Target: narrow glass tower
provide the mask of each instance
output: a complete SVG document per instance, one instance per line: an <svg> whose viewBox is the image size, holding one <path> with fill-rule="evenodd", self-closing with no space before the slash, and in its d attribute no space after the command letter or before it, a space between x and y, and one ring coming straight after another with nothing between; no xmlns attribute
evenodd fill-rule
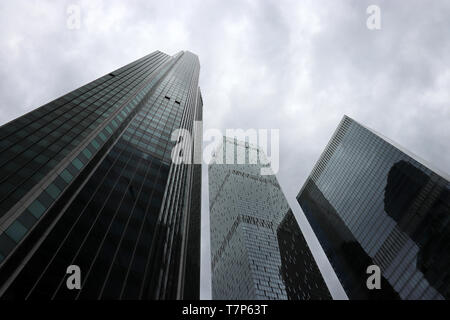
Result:
<svg viewBox="0 0 450 320"><path fill-rule="evenodd" d="M331 299L330 294L277 180L275 175L261 175L261 167L268 169L267 160L263 152L253 145L225 137L223 143L209 167L209 185L212 273L212 299L267 299L271 300L302 299ZM238 162L239 157L244 160Z"/></svg>
<svg viewBox="0 0 450 320"><path fill-rule="evenodd" d="M345 290L350 299L450 299L450 185L448 175L430 167L425 162L379 134L348 117L344 116L329 143L299 193L297 198ZM371 265L378 265L381 275L381 285L379 289L369 289L366 282L369 275L366 269Z"/></svg>
<svg viewBox="0 0 450 320"><path fill-rule="evenodd" d="M154 52L57 99L23 116L0 127L0 297L4 299L168 299L199 298L200 190L201 176L200 165L186 164L176 165L170 159L174 144L172 132L180 128L193 132L194 121L202 119L202 99L198 84L200 66L197 56L189 52L181 52L173 56L158 52ZM69 289L66 283L68 277L67 268L72 265L78 266L81 271L81 289Z"/></svg>

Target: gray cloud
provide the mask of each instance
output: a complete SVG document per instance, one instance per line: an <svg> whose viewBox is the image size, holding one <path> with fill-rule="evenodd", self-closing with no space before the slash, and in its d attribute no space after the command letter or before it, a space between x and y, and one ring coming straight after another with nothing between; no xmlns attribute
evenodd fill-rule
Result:
<svg viewBox="0 0 450 320"><path fill-rule="evenodd" d="M448 35L450 28L450 3L444 0L376 1L336 0L310 1L191 1L187 2L161 1L86 1L5 1L0 4L0 123L4 123L108 72L155 50L160 50L171 54L187 49L199 55L201 63L200 83L204 98L204 128L280 128L280 170L277 176L335 297L343 297L342 291L318 243L295 200L295 196L308 175L342 116L346 114L389 137L444 171L450 172L449 138L450 134L450 43ZM209 233L207 177L204 169L203 187L202 254L202 298L209 298ZM366 9L372 3L381 7L382 27L378 32L366 29ZM80 4L82 24L80 30L70 30L66 26L68 4Z"/></svg>

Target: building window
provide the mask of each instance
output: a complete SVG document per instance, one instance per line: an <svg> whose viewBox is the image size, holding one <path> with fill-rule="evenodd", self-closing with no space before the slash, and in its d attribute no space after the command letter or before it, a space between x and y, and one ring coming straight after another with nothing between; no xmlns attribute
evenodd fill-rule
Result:
<svg viewBox="0 0 450 320"><path fill-rule="evenodd" d="M29 207L28 209L32 214L34 216L37 218L40 218L44 212L45 211L45 207L41 204L39 200L35 200Z"/></svg>
<svg viewBox="0 0 450 320"><path fill-rule="evenodd" d="M77 158L75 158L72 162L73 165L79 170L83 167L83 163Z"/></svg>
<svg viewBox="0 0 450 320"><path fill-rule="evenodd" d="M60 177L61 175L62 179L68 183L72 180L73 176L71 175L67 169L65 169L65 170L61 172Z"/></svg>
<svg viewBox="0 0 450 320"><path fill-rule="evenodd" d="M25 234L26 234L27 230L20 222L16 220L11 224L5 232L7 235L17 243L22 239Z"/></svg>

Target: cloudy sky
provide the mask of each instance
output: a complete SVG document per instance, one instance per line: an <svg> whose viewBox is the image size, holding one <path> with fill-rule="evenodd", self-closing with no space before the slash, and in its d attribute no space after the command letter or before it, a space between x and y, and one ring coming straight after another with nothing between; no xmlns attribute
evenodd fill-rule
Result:
<svg viewBox="0 0 450 320"><path fill-rule="evenodd" d="M334 296L338 298L346 298L295 199L296 195L344 114L382 133L445 172L450 172L450 2L443 0L423 1L413 0L366 1L362 0L230 1L162 1L144 0L72 1L16 0L0 1L0 125L157 49L172 55L181 50L189 50L199 55L201 64L200 84L204 100L204 128L255 128L280 129L280 169L277 176ZM209 223L207 207L207 178L204 170L202 234L202 298L210 298L209 259ZM368 5L378 5L381 11L381 30L369 30L366 25ZM68 9L72 4L80 7L81 21L79 30L67 28Z"/></svg>

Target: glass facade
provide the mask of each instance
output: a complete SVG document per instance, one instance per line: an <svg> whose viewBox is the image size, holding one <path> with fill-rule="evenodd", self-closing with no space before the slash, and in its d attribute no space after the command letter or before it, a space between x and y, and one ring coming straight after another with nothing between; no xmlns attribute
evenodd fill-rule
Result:
<svg viewBox="0 0 450 320"><path fill-rule="evenodd" d="M202 100L198 85L199 63L197 56L189 52L181 52L173 56L158 52L154 52L0 127L0 199L0 294L1 298L96 299L178 299L199 297L199 283L185 279L186 270L199 279L200 182L201 173L197 165L171 163L171 153L176 141L172 141L172 131L181 128L194 132L194 121L202 119ZM69 290L66 286L66 270L69 265L78 265L82 273L82 290Z"/></svg>
<svg viewBox="0 0 450 320"><path fill-rule="evenodd" d="M260 170L267 162L265 155L257 147L229 138L225 138L209 168L209 185L212 273L212 299L261 299L265 300L308 299L331 299L329 292L291 210L274 175L261 175ZM239 158L245 159L245 164L237 164ZM226 164L227 157L233 163ZM229 150L234 150L231 157Z"/></svg>
<svg viewBox="0 0 450 320"><path fill-rule="evenodd" d="M448 176L431 168L422 161L380 135L345 116L297 197L302 208L350 299L450 299L450 186ZM381 289L368 290L366 283L368 276L366 270L369 265L377 265L382 272Z"/></svg>

